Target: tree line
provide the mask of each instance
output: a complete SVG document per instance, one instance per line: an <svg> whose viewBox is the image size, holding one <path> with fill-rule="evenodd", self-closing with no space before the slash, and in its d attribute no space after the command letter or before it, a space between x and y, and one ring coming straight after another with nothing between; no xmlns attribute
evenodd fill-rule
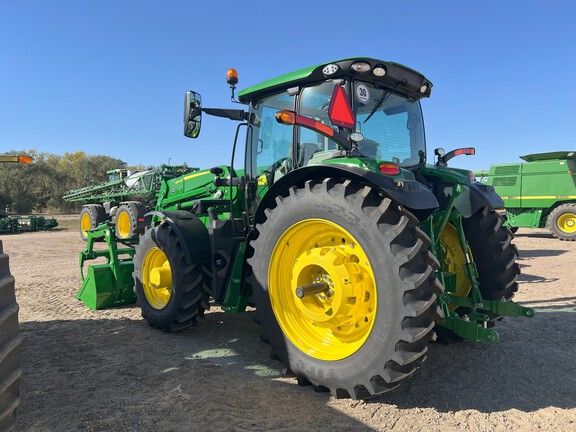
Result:
<svg viewBox="0 0 576 432"><path fill-rule="evenodd" d="M26 214L34 212L67 212L78 211L83 203L67 203L62 200L62 196L66 191L94 184L102 183L107 181L106 170L125 167L125 163L119 159L102 155L89 155L81 151L59 155L31 150L27 151L12 151L3 153L7 155L29 155L34 159L30 165L24 164L4 163L0 164L0 209L19 214Z"/></svg>

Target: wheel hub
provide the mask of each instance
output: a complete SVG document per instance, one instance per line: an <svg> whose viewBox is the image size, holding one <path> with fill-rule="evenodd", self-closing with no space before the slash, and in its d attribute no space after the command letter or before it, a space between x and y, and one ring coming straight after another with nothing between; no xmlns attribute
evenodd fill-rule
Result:
<svg viewBox="0 0 576 432"><path fill-rule="evenodd" d="M121 238L124 239L129 237L132 226L131 222L130 217L127 213L123 211L118 215L116 223L117 224L118 232Z"/></svg>
<svg viewBox="0 0 576 432"><path fill-rule="evenodd" d="M326 360L336 360L344 358L356 352L367 338L375 320L377 302L374 275L366 254L355 239L343 228L330 221L315 219L309 219L295 224L282 235L273 251L269 267L269 288L271 303L277 319L285 334L298 348L314 357Z"/></svg>
<svg viewBox="0 0 576 432"><path fill-rule="evenodd" d="M576 232L576 214L570 213L565 213L560 216L558 220L558 227L563 231L567 233L572 233Z"/></svg>
<svg viewBox="0 0 576 432"><path fill-rule="evenodd" d="M157 248L151 248L147 253L143 261L142 276L143 291L150 305L156 309L163 309L168 303L172 293L172 277L171 268L167 257L161 249Z"/></svg>

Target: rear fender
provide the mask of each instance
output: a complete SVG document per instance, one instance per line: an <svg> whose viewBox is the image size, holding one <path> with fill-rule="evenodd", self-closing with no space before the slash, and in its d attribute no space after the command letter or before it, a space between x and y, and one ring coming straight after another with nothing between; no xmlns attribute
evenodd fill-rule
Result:
<svg viewBox="0 0 576 432"><path fill-rule="evenodd" d="M261 220L265 209L274 206L273 202L276 196L285 195L287 190L294 185L303 186L307 180L328 178L341 179L348 179L369 185L400 204L417 215L420 219L424 219L439 206L438 201L430 189L419 181L404 179L396 179L354 166L338 164L326 164L303 167L292 171L273 184L260 203L255 215L255 221Z"/></svg>
<svg viewBox="0 0 576 432"><path fill-rule="evenodd" d="M183 248L187 265L204 264L210 263L211 259L211 255L210 240L208 230L199 218L188 211L177 210L175 211L154 211L150 212L145 215L146 219L156 216L171 226L181 243Z"/></svg>
<svg viewBox="0 0 576 432"><path fill-rule="evenodd" d="M504 202L492 186L475 182L477 183L462 184L462 192L456 199L454 205L455 209L465 218L470 217L483 207L489 206L493 208L500 208L504 207ZM452 191L453 183L449 182L440 182L438 190L438 199L441 207L445 209L452 195Z"/></svg>

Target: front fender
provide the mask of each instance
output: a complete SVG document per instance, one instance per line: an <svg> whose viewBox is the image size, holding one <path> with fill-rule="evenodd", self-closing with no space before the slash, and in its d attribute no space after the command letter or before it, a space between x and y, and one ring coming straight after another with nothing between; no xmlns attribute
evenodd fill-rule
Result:
<svg viewBox="0 0 576 432"><path fill-rule="evenodd" d="M406 179L396 179L354 166L339 164L323 164L303 167L290 172L272 185L260 203L256 212L256 220L259 221L265 209L271 207L276 196L284 195L289 188L294 185L303 186L306 181L313 179L333 178L338 179L349 179L363 183L383 192L387 196L411 211L416 212L421 216L425 217L439 206L438 201L430 189L419 181Z"/></svg>
<svg viewBox="0 0 576 432"><path fill-rule="evenodd" d="M170 224L182 246L187 264L190 265L210 263L211 254L209 233L207 229L200 219L195 215L187 211L179 210L174 211L151 211L144 216L150 218L154 216L161 218L166 223Z"/></svg>

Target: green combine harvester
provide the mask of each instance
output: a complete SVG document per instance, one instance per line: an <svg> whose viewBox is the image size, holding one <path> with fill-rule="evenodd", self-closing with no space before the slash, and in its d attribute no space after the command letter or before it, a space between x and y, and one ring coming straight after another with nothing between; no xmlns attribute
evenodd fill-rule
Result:
<svg viewBox="0 0 576 432"><path fill-rule="evenodd" d="M92 259L104 257L107 262L89 266L79 297L91 299L93 308L132 302L135 294L143 316L151 326L169 332L183 330L195 324L213 304L228 312L243 312L249 304L256 307L256 319L273 353L300 382L338 397L367 398L387 392L412 375L426 357L428 342L440 337L495 342L500 338L492 326L504 316L533 317L534 311L510 301L518 287L518 251L512 242L512 235L495 209L505 205L492 186L476 182L471 171L446 167L453 156L474 154L474 149L435 150L435 164L427 164L421 100L430 96L432 83L419 72L396 63L368 58L351 58L313 66L257 84L234 95L238 77L232 68L227 75L233 101L246 105L239 109L203 108L200 95L192 91L185 93L184 134L192 139L200 135L202 115L222 117L238 122L229 164L190 173L162 182L153 211L147 213L138 227L143 233L126 241L116 237L114 223L108 222L88 231L88 249L80 255L81 268ZM245 148L244 167L232 166L239 145ZM94 251L94 238L105 238L107 250Z"/></svg>
<svg viewBox="0 0 576 432"><path fill-rule="evenodd" d="M497 192L504 200L506 211L506 224L514 231L521 227L532 228L548 228L552 234L560 240L576 241L576 151L556 151L528 155L520 157L525 163L501 164L495 164L491 166L489 171L480 171L474 173L481 181L494 187Z"/></svg>
<svg viewBox="0 0 576 432"><path fill-rule="evenodd" d="M198 168L191 168L185 165L174 166L162 165L157 169L133 171L125 169L115 169L107 171L108 177L108 182L101 184L87 186L82 188L68 191L63 195L63 200L67 202L85 202L80 215L80 234L84 242L88 240L87 231L109 221L115 222L117 237L124 240L137 235L136 227L139 219L148 211L155 208L157 194L163 181L198 170Z"/></svg>

